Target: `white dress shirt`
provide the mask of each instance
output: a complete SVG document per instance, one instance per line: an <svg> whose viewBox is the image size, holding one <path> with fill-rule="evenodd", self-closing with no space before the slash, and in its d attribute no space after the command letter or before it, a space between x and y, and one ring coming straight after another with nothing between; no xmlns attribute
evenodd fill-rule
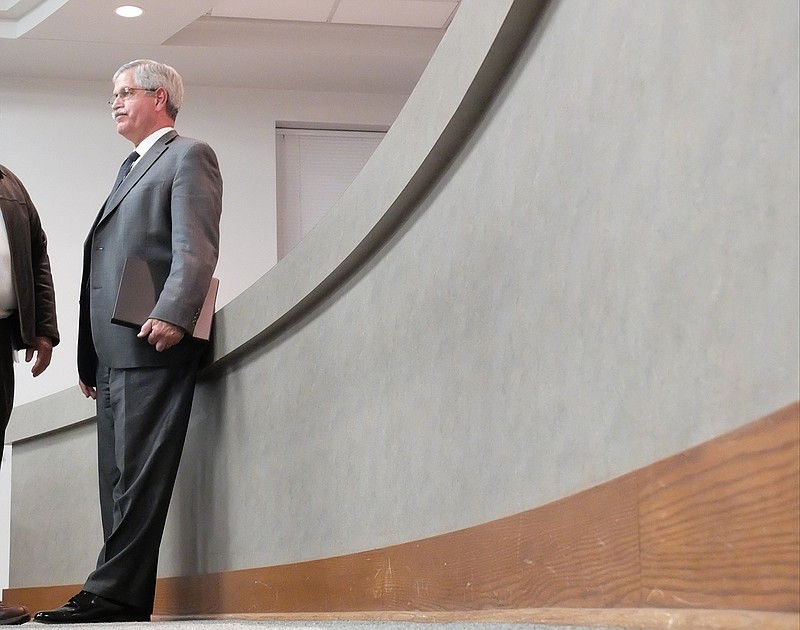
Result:
<svg viewBox="0 0 800 630"><path fill-rule="evenodd" d="M11 315L17 308L16 294L11 271L11 257L9 240L6 225L0 212L0 319L3 319Z"/></svg>

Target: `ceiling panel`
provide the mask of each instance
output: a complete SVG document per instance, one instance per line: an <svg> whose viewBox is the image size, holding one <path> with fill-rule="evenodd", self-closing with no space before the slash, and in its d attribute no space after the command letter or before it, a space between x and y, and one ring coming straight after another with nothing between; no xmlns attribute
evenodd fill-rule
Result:
<svg viewBox="0 0 800 630"><path fill-rule="evenodd" d="M331 20L335 23L344 23L370 25L382 25L414 27L442 28L446 26L458 3L454 0L450 1L442 0L435 1L429 0L341 0Z"/></svg>
<svg viewBox="0 0 800 630"><path fill-rule="evenodd" d="M300 21L311 21L326 22L330 15L337 0L263 0L259 1L249 0L216 0L210 15L217 17L231 17L257 19Z"/></svg>
<svg viewBox="0 0 800 630"><path fill-rule="evenodd" d="M68 0L45 19L25 33L24 37L33 39L77 41L103 43L126 43L159 44L180 29L194 21L209 11L214 0L182 0L178 2L159 0L135 0L135 4L144 10L144 14L137 18L124 18L115 14L114 9L125 2L111 2L107 0Z"/></svg>
<svg viewBox="0 0 800 630"><path fill-rule="evenodd" d="M16 19L34 9L39 5L47 4L46 0L0 0L0 19L4 20L9 19Z"/></svg>
<svg viewBox="0 0 800 630"><path fill-rule="evenodd" d="M325 91L350 91L408 95L444 33L457 2L449 0L207 0L0 0L0 88L4 78L107 81L119 65L131 59L149 57L175 66L190 84ZM140 4L146 12L141 18L127 19L116 16L112 9L124 2ZM332 23L337 8L337 23Z"/></svg>

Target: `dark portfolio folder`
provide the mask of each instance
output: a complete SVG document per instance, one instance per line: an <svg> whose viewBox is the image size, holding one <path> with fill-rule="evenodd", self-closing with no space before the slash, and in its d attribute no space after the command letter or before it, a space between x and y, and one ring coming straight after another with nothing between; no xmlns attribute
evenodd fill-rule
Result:
<svg viewBox="0 0 800 630"><path fill-rule="evenodd" d="M149 317L158 299L156 279L159 275L157 265L138 258L128 258L125 264L112 317L112 323L136 328L140 328ZM212 278L210 286L193 331L191 333L193 337L204 340L209 340L219 282L218 278ZM161 279L166 277L167 268Z"/></svg>

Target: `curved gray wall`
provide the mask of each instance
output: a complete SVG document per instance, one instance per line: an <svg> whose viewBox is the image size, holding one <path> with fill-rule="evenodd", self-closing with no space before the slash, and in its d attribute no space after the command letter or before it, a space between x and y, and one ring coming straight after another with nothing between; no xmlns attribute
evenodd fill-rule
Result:
<svg viewBox="0 0 800 630"><path fill-rule="evenodd" d="M798 6L794 0L677 2L569 0L550 2L537 21L537 1L465 0L438 51L387 138L340 202L290 255L218 315L216 360L200 385L162 554L161 575L232 570L333 556L444 533L539 506L693 446L798 399ZM82 582L99 549L91 408L75 404L73 391L15 410L11 586ZM496 86L520 31L537 22L504 82Z"/></svg>

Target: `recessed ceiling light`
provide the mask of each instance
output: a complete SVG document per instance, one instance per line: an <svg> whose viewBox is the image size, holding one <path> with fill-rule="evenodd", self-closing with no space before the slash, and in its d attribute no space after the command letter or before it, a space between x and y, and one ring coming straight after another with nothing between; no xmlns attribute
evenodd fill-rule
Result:
<svg viewBox="0 0 800 630"><path fill-rule="evenodd" d="M127 5L118 7L115 11L116 14L123 17L138 17L143 14L143 10L136 6Z"/></svg>

